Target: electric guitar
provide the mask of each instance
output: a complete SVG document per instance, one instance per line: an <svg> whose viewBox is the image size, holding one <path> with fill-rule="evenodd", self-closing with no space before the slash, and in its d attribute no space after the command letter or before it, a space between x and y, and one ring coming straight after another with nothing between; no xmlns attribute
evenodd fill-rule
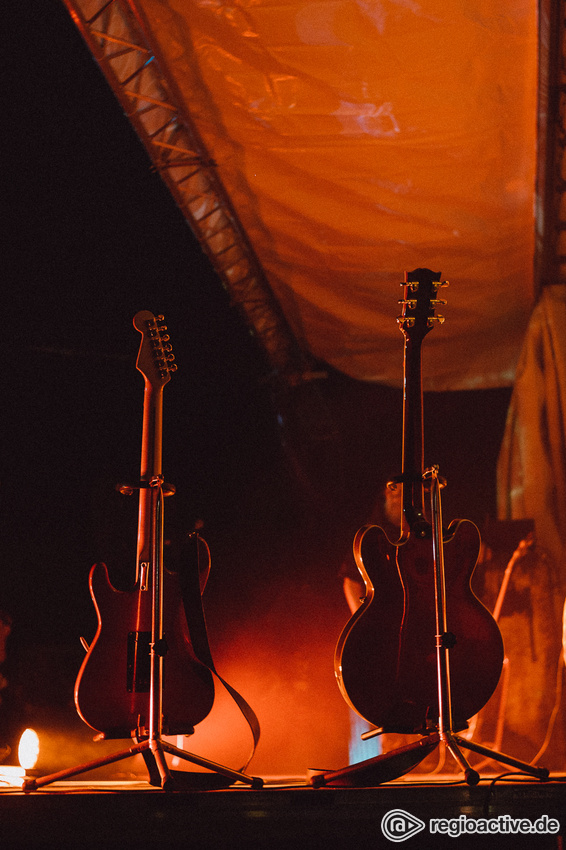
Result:
<svg viewBox="0 0 566 850"><path fill-rule="evenodd" d="M423 733L437 725L439 715L433 530L425 508L425 472L423 464L422 341L442 317L434 316L439 300L440 275L426 269L417 269L405 276L402 316L398 320L404 336L403 472L391 486L403 486L403 529L395 542L377 525L366 525L357 532L352 546L356 564L366 586L366 596L343 630L335 651L335 672L340 690L348 704L370 723L388 732ZM497 624L470 587L480 548L479 530L470 520L456 520L441 532L443 549L448 633L439 637L449 649L452 713L457 728L463 728L488 700L497 686L503 663L503 644Z"/></svg>
<svg viewBox="0 0 566 850"><path fill-rule="evenodd" d="M192 733L194 726L208 715L214 702L214 681L210 669L198 660L193 645L194 637L187 621L179 576L164 568L156 574L162 577L162 587L154 587L154 562L163 556L163 524L157 512L162 510L161 497L172 492L162 482L162 426L163 390L176 366L162 316L156 317L148 311L139 311L134 318L134 326L142 335L136 366L144 378L144 394L136 569L133 590L119 591L112 586L105 563L95 564L90 572L89 585L98 620L97 630L78 674L75 686L75 705L82 720L106 738L144 737L149 729L152 625L156 599L161 607L162 635L158 635L156 651L162 659L162 732L169 735ZM194 577L188 584L196 588L198 607L210 565L209 561L203 566L196 563L185 565ZM208 558L208 548L203 540L197 537L195 551ZM124 487L121 492L131 492L138 487Z"/></svg>

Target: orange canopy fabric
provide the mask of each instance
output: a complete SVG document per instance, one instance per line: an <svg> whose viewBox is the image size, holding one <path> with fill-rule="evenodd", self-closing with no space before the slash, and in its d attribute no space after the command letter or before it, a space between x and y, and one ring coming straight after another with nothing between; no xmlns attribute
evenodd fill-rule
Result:
<svg viewBox="0 0 566 850"><path fill-rule="evenodd" d="M522 0L505 0L495 6L483 0L438 0L424 4L407 0L240 0L236 5L207 0L138 0L135 4L150 26L152 39L218 167L218 171L292 329L306 350L354 378L397 384L402 380L397 302L404 270L428 266L450 280L445 325L428 338L424 389L462 389L510 385L533 300L534 204L536 141L537 49L536 5Z"/></svg>

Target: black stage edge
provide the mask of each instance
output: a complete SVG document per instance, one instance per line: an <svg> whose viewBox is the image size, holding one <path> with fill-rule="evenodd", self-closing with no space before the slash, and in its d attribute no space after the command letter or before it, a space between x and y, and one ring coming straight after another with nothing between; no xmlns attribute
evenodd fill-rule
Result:
<svg viewBox="0 0 566 850"><path fill-rule="evenodd" d="M314 788L306 783L283 786L267 782L261 791L238 785L219 790L198 790L167 793L143 783L73 782L57 783L30 793L15 789L0 791L0 847L15 850L22 848L135 848L139 850L158 848L249 848L253 850L304 848L309 850L361 848L496 848L502 850L562 849L566 828L566 775L543 782L514 776L506 780L483 779L476 787L454 782L453 777L395 781L375 788Z"/></svg>

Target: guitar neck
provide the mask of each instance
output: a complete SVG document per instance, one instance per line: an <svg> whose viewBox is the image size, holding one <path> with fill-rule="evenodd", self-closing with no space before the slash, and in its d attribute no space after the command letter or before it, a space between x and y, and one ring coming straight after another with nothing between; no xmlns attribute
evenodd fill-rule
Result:
<svg viewBox="0 0 566 850"><path fill-rule="evenodd" d="M154 479L158 479L162 474L162 440L163 388L154 388L146 379L144 394L144 398L140 476L141 485L140 489L138 519L137 561L138 577L141 563L150 563L152 548L152 489L149 485Z"/></svg>
<svg viewBox="0 0 566 850"><path fill-rule="evenodd" d="M405 337L404 376L403 439L402 471L403 475L403 513L411 531L425 522L423 494L424 448L422 379L422 342Z"/></svg>
<svg viewBox="0 0 566 850"><path fill-rule="evenodd" d="M422 341L436 323L444 321L443 317L433 315L436 305L447 303L437 298L437 288L447 284L440 283L440 274L427 269L420 268L406 274L404 283L403 314L398 320L405 339L404 360L403 450L402 465L403 497L403 513L410 531L422 537L430 527L426 519L423 504L424 447L423 426L422 353Z"/></svg>
<svg viewBox="0 0 566 850"><path fill-rule="evenodd" d="M162 485L162 427L163 389L176 369L166 326L163 322L163 316L155 316L148 311L139 311L134 318L134 326L142 335L136 366L144 378L144 393L139 506L136 581L140 580L140 576L148 568L155 550L154 530L155 505L154 498L156 487Z"/></svg>

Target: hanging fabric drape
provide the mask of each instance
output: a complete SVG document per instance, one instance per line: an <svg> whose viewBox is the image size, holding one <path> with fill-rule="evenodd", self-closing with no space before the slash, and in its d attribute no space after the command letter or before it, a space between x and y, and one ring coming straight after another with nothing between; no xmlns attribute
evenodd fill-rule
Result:
<svg viewBox="0 0 566 850"><path fill-rule="evenodd" d="M553 715L560 697L562 674L560 663L564 600L566 593L566 426L566 284L546 286L532 314L520 358L497 469L499 519L533 519L535 524L535 548L533 556L520 561L514 570L500 624L510 665L509 684L505 710L505 728L515 752L521 752L531 760L552 731L552 744L543 759L562 758L565 735L560 713L553 728Z"/></svg>
<svg viewBox="0 0 566 850"><path fill-rule="evenodd" d="M500 519L534 519L538 543L545 548L564 575L566 546L566 285L546 286L532 314L519 363L498 464L498 511Z"/></svg>

